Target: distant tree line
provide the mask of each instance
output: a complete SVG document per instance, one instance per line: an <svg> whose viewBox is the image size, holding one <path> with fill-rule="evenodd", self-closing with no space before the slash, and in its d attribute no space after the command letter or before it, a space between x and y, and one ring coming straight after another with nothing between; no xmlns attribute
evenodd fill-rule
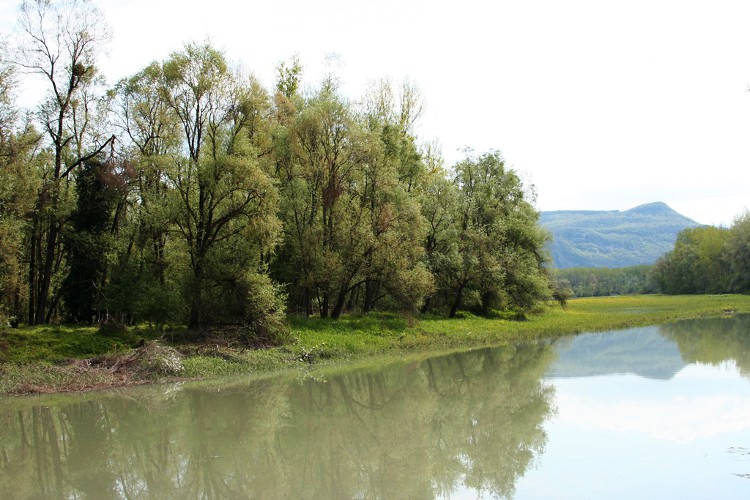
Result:
<svg viewBox="0 0 750 500"><path fill-rule="evenodd" d="M420 143L413 130L422 106L418 91L408 83L398 88L386 80L372 86L363 98L354 102L341 94L336 76L330 73L312 89L301 88L302 66L296 58L278 65L275 88L269 89L228 62L224 54L210 45L192 43L108 88L96 67L96 59L109 35L100 12L87 0L22 2L19 12L19 30L14 42L4 48L0 65L0 314L35 325L54 321L183 322L195 330L209 324L241 322L262 339L282 330L286 313L336 318L346 311L368 312L376 308L455 314L459 308L528 310L551 295L545 247L549 235L539 226L533 193L495 150L478 155L467 150L463 159L446 169L435 145ZM46 95L33 112L23 114L15 104L17 71L36 74L46 83Z"/></svg>
<svg viewBox="0 0 750 500"><path fill-rule="evenodd" d="M653 265L638 265L621 268L567 268L556 270L556 278L563 288L568 287L572 295L578 297L593 297L602 296L658 293L659 289L652 273Z"/></svg>
<svg viewBox="0 0 750 500"><path fill-rule="evenodd" d="M556 288L578 297L658 293L671 294L695 294L750 293L750 215L747 211L735 219L732 226L728 228L705 226L686 229L679 233L673 249L665 254L653 265L645 265L622 268L568 268L555 271Z"/></svg>

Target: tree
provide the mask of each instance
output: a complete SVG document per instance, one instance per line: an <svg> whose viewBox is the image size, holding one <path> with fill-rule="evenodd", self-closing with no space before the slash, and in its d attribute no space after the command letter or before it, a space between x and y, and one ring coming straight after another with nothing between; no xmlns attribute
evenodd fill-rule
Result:
<svg viewBox="0 0 750 500"><path fill-rule="evenodd" d="M527 193L515 172L506 169L502 158L498 152L492 151L477 157L469 155L455 166L452 182L455 192L455 202L450 213L444 213L442 209L432 208L427 220L450 222L450 228L430 232L428 238L428 252L431 270L435 274L439 292L449 310L448 316L452 318L463 304L475 307L486 313L496 307L516 309L520 312L528 310L538 301L547 298L550 292L549 280L544 268L547 258L545 250L548 234L538 225L538 213L527 199Z"/></svg>
<svg viewBox="0 0 750 500"><path fill-rule="evenodd" d="M729 290L730 284L730 269L731 265L725 250L731 231L711 226L704 226L693 228L688 228L679 233L675 242L674 249L661 257L655 266L654 275L660 289L666 294L722 293Z"/></svg>
<svg viewBox="0 0 750 500"><path fill-rule="evenodd" d="M300 78L302 74L303 70L297 55L294 55L288 63L282 61L276 68L277 77L276 86L276 93L281 95L288 99L292 99L299 93Z"/></svg>
<svg viewBox="0 0 750 500"><path fill-rule="evenodd" d="M320 90L305 101L288 126L288 134L276 136L280 139L288 138L288 143L277 140L277 151L282 197L280 214L285 232L284 245L280 257L289 261L284 276L292 285L291 295L309 315L316 299L321 317L329 317L332 308L341 309L353 279L359 270L359 264L348 259L360 253L354 248L362 246L364 234L358 232L360 211L349 189L359 179L361 172L361 160L356 151L359 131L346 103L338 94L333 80L329 78L323 84Z"/></svg>
<svg viewBox="0 0 750 500"><path fill-rule="evenodd" d="M731 279L729 283L729 288L732 292L739 293L746 293L750 292L750 212L746 211L734 219L733 226L729 230L730 235L726 242L727 260L729 264Z"/></svg>
<svg viewBox="0 0 750 500"><path fill-rule="evenodd" d="M634 294L644 294L655 293L659 291L653 275L654 265L638 265L622 268L567 268L555 270L554 276L557 281L567 283L573 295L580 297Z"/></svg>
<svg viewBox="0 0 750 500"><path fill-rule="evenodd" d="M364 152L364 183L358 191L362 206L367 212L373 243L367 252L362 283L355 286L364 288L362 311L369 312L378 301L388 297L404 310L416 310L433 289L433 279L423 262L426 221L421 212L418 193L425 178L426 169L413 134L413 126L421 111L421 102L414 87L406 83L395 93L389 81L383 81L368 93L363 114L366 148Z"/></svg>
<svg viewBox="0 0 750 500"><path fill-rule="evenodd" d="M123 319L146 320L159 325L168 321L181 319L184 308L178 290L177 269L171 269L170 262L186 260L186 256L175 247L170 225L168 200L173 187L168 175L180 153L180 123L164 98L162 90L164 77L161 63L154 62L134 75L119 81L111 92L115 109L114 116L115 125L120 131L120 153L131 177L127 203L127 215L120 223L120 237L116 242L116 257L107 291L108 305L115 315Z"/></svg>
<svg viewBox="0 0 750 500"><path fill-rule="evenodd" d="M420 192L422 213L427 223L427 231L424 242L426 264L436 282L438 292L442 294L448 289L449 271L445 266L448 262L448 256L455 248L458 237L456 221L457 212L458 193L454 184L448 179L448 175L442 165L442 158L432 155L433 163L422 188ZM427 295L421 310L423 314L428 312L437 297Z"/></svg>
<svg viewBox="0 0 750 500"><path fill-rule="evenodd" d="M38 110L37 117L52 151L52 163L38 195L31 252L32 256L39 255L41 262L31 259L29 277L29 324L48 322L51 313L50 290L53 276L60 261L59 235L64 221L61 206L65 193L63 183L77 167L101 154L114 140L114 136L105 136L95 125L97 100L99 96L95 62L97 54L109 37L109 33L100 11L87 0L66 0L62 1L37 0L22 2L20 9L19 27L22 40L17 49L17 64L26 71L40 76L47 82L47 95Z"/></svg>
<svg viewBox="0 0 750 500"><path fill-rule="evenodd" d="M294 108L278 108L278 125L275 135L277 173L281 182L281 216L285 233L284 244L276 262L275 270L279 280L288 283L293 308L311 315L316 304L321 317L338 318L345 310L357 307L368 313L380 300L398 308L415 309L432 285L431 277L422 263L424 222L417 199L409 190L417 181L422 165L406 123L402 126L395 118L409 113L397 113L391 100L376 97L388 94L383 86L360 111L339 94L334 77L328 76L319 89L304 99L298 99ZM277 106L286 102L277 97Z"/></svg>
<svg viewBox="0 0 750 500"><path fill-rule="evenodd" d="M68 319L75 322L90 322L92 318L100 321L106 308L104 291L108 264L108 259L112 246L111 230L118 202L125 187L121 177L117 176L111 163L106 164L90 159L83 166L76 179L77 203L71 218L71 231L64 236L70 257L67 275L63 282L62 293L65 303Z"/></svg>
<svg viewBox="0 0 750 500"><path fill-rule="evenodd" d="M27 258L26 241L29 228L27 215L33 208L34 194L38 186L36 149L39 135L28 123L23 124L19 123L19 114L15 104L15 82L13 66L7 62L5 47L0 44L0 324L5 324L5 318L14 317L17 322L23 315L20 307L27 297L24 282L23 262Z"/></svg>
<svg viewBox="0 0 750 500"><path fill-rule="evenodd" d="M223 54L209 45L187 44L181 52L174 53L162 65L161 95L182 129L181 145L187 156L178 156L166 175L174 187L172 199L172 219L187 248L191 278L186 287L189 304L189 329L197 329L207 321L220 319L223 303L246 311L250 300L248 283L259 283L253 276L264 273L266 259L275 245L278 226L276 215L276 190L260 165L261 152L258 148L264 118L269 106L267 94L254 79L244 79L231 71ZM241 316L236 308L230 316ZM282 311L268 311L269 316Z"/></svg>

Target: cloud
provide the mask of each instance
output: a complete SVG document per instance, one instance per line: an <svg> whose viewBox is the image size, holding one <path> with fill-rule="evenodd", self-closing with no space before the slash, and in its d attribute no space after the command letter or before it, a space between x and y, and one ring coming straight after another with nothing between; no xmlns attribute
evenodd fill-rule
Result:
<svg viewBox="0 0 750 500"><path fill-rule="evenodd" d="M601 377L571 381L558 380L558 420L562 423L590 429L597 429L621 433L637 433L656 439L679 443L686 443L702 438L707 438L750 429L750 393L747 389L747 380L740 378L735 368L731 370L726 366L715 368L693 365L685 368L672 380L668 382L642 379L633 376Z"/></svg>

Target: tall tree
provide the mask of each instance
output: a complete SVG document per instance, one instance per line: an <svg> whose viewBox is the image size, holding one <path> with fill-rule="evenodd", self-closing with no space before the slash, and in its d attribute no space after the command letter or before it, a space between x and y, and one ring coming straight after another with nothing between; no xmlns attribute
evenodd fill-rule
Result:
<svg viewBox="0 0 750 500"><path fill-rule="evenodd" d="M168 243L175 241L170 235L168 201L172 187L168 174L181 152L180 123L163 97L163 73L161 63L154 62L134 75L119 81L112 91L113 96L115 125L120 132L120 153L132 176L127 203L127 218L123 221L117 246L117 255L107 293L111 306L121 318L129 317L135 320L147 320L159 324L180 318L181 307L176 277L178 273L170 268L170 260L179 262L180 258L173 246L168 253Z"/></svg>
<svg viewBox="0 0 750 500"><path fill-rule="evenodd" d="M450 253L455 252L458 239L458 229L456 224L458 195L457 189L448 176L442 165L442 158L437 158L429 172L421 192L421 205L422 213L427 222L427 231L424 242L425 254L425 261L436 282L439 292L444 294L448 286L447 281L450 275L446 266ZM440 297L427 296L422 307L422 312L426 313Z"/></svg>
<svg viewBox="0 0 750 500"><path fill-rule="evenodd" d="M356 151L358 129L348 106L338 93L334 81L329 78L316 93L307 99L288 125L289 134L277 136L277 156L283 161L279 162L282 192L281 217L284 224L285 243L282 255L289 260L287 275L293 284L292 296L302 303L304 312L311 313L313 300L317 302L321 317L328 317L338 298L347 293L358 265L346 259L356 253L352 250L361 244L361 235L356 231L359 211L349 189L361 173L361 161ZM288 149L282 140L288 136Z"/></svg>
<svg viewBox="0 0 750 500"><path fill-rule="evenodd" d="M732 237L732 231L726 229L709 226L684 229L678 235L673 250L661 257L655 266L654 272L658 286L666 294L721 293L729 291L732 284L737 282L737 269L732 269L732 260L726 253L727 246Z"/></svg>
<svg viewBox="0 0 750 500"><path fill-rule="evenodd" d="M550 292L548 277L543 268L547 259L544 249L548 236L538 223L538 215L520 179L513 170L507 169L499 152L492 151L477 157L469 155L454 166L453 185L456 190L454 212L448 216L438 216L441 212L433 208L432 221L445 217L452 222L452 228L443 232L448 239L437 245L436 235L431 231L428 240L431 267L449 311L448 315L452 318L463 304L488 312L493 307L511 308L522 312L528 310L539 300L546 298Z"/></svg>
<svg viewBox="0 0 750 500"><path fill-rule="evenodd" d="M396 92L389 81L384 80L371 89L366 99L362 118L367 129L363 186L358 190L362 205L367 211L373 243L367 255L362 287L364 291L362 309L365 313L373 308L378 300L389 298L401 307L415 310L432 290L432 276L422 262L426 222L420 210L419 192L425 179L426 168L416 143L413 127L421 112L422 106L417 90L407 82Z"/></svg>
<svg viewBox="0 0 750 500"><path fill-rule="evenodd" d="M162 65L163 77L162 96L182 129L181 145L187 156L175 158L175 164L168 174L174 189L173 220L187 248L190 260L191 279L187 289L189 300L189 327L195 330L211 318L211 312L237 294L243 295L238 301L246 306L251 297L247 297L253 287L271 284L254 276L265 273L264 267L266 258L275 245L277 228L276 209L277 192L260 164L262 152L259 148L266 113L269 107L267 94L253 78L244 79L232 72L223 54L209 45L187 44L182 51L174 53ZM210 291L218 288L225 294L222 300L212 302Z"/></svg>
<svg viewBox="0 0 750 500"><path fill-rule="evenodd" d="M31 241L42 246L38 249L31 248L32 255L38 254L41 261L32 260L29 275L29 324L49 321L50 305L50 291L53 275L60 262L59 234L64 221L60 211L65 181L76 168L100 154L112 143L115 137L102 134L95 125L97 101L101 96L95 63L97 54L110 35L101 12L87 0L36 0L23 2L20 7L19 28L21 39L16 52L18 56L16 63L26 71L41 76L47 85L47 94L36 115L49 143L53 156L51 168L45 174L45 181L38 195L35 226L37 233Z"/></svg>
<svg viewBox="0 0 750 500"><path fill-rule="evenodd" d="M750 292L750 213L746 209L743 213L736 217L730 229L730 234L726 246L726 261L728 262L730 271L729 290L735 293L746 293Z"/></svg>
<svg viewBox="0 0 750 500"><path fill-rule="evenodd" d="M29 228L27 214L33 209L34 195L38 187L37 164L39 159L36 151L39 135L29 124L20 122L18 110L15 105L15 88L14 69L7 59L4 45L0 44L0 322L4 323L4 317L13 316L17 321L23 316L21 308L26 296L23 262L27 258L26 241Z"/></svg>
<svg viewBox="0 0 750 500"><path fill-rule="evenodd" d="M100 322L106 309L104 289L109 255L112 247L111 236L112 221L115 216L118 201L124 188L121 176L116 175L112 163L106 164L90 159L82 167L78 174L76 181L77 200L76 207L71 216L71 231L64 236L69 255L69 269L62 286L62 292L65 302L68 319L75 322L90 322L93 317Z"/></svg>
<svg viewBox="0 0 750 500"><path fill-rule="evenodd" d="M294 108L278 106L286 102L277 98L279 131L276 135L276 157L282 192L281 213L285 231L285 241L275 267L281 280L288 283L293 308L310 315L316 307L321 316L337 318L347 309L356 307L368 312L381 300L388 300L392 306L410 309L417 307L432 284L431 276L421 262L424 224L417 198L408 190L415 185L423 167L409 130L411 120L400 121L401 112L394 101L390 86L382 85L371 92L360 109L340 95L335 78L329 76L322 83L320 88L303 99L297 98ZM294 111L293 119L288 116L288 110Z"/></svg>

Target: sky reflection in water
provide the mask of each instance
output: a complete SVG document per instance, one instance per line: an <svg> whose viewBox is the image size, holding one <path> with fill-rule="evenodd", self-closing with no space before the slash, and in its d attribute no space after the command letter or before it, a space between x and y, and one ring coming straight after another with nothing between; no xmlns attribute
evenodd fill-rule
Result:
<svg viewBox="0 0 750 500"><path fill-rule="evenodd" d="M555 386L557 414L544 424L549 441L544 454L516 485L516 498L749 498L750 492L750 439L750 381L747 377L747 319L736 318L722 322L718 320L632 330L618 339L604 334L589 334L578 337L560 350L560 359L552 366L550 382ZM572 351L583 352L582 345L600 343L608 339L613 342L603 352L618 351L619 359L611 358L612 371L602 370L602 351L588 351L595 373L588 376L567 377L556 368L571 363L567 358ZM644 366L641 359L660 357L662 366L675 366L673 346L680 346L676 351L683 366L671 376L668 369L659 375L636 374ZM586 356L580 356L579 371L586 365ZM634 361L629 371L625 362L628 356ZM660 349L654 347L663 340L670 340ZM704 330L695 329L702 323ZM618 340L628 341L620 346Z"/></svg>
<svg viewBox="0 0 750 500"><path fill-rule="evenodd" d="M557 341L486 349L354 369L339 368L315 373L146 388L83 395L0 399L0 497L274 498L750 498L750 404L750 318L740 317L579 336Z"/></svg>

